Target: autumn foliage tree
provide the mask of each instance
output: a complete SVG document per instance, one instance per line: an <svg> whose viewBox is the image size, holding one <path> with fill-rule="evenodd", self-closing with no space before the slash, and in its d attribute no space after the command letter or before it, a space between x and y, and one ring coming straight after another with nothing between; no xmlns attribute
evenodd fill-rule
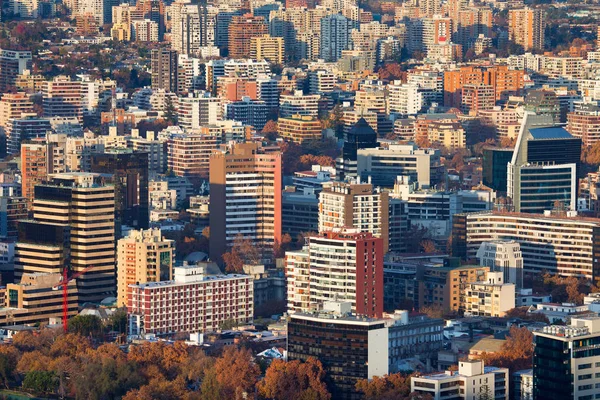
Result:
<svg viewBox="0 0 600 400"><path fill-rule="evenodd" d="M252 244L254 243L248 239L244 238L242 234L238 234L235 238L231 249L222 256L225 265L225 269L227 272L238 273L243 271L243 266L246 264L254 265L259 263L261 259L260 250Z"/></svg>
<svg viewBox="0 0 600 400"><path fill-rule="evenodd" d="M408 374L396 373L380 377L375 377L371 380L359 380L356 385L356 390L364 395L364 400L406 400L420 398L424 400L428 397L414 397L417 395L411 393L411 377L416 375L414 374Z"/></svg>
<svg viewBox="0 0 600 400"><path fill-rule="evenodd" d="M222 355L216 361L210 372L213 382L213 391L218 393L224 399L236 399L244 392L252 392L260 374L260 368L252 360L252 355L249 349L238 349L234 346L228 346L224 350ZM203 382L203 393L205 390L205 382Z"/></svg>
<svg viewBox="0 0 600 400"><path fill-rule="evenodd" d="M481 357L487 365L505 368L509 368L513 372L524 369L532 368L533 346L533 334L525 327L521 328L514 326L511 327L507 338L500 351L493 353L484 353Z"/></svg>
<svg viewBox="0 0 600 400"><path fill-rule="evenodd" d="M317 359L310 357L305 363L298 360L287 362L280 360L274 360L266 371L265 378L257 384L258 393L261 397L266 399L281 400L293 399L304 400L327 400L331 399L331 395L323 381L325 377L325 372L321 363Z"/></svg>

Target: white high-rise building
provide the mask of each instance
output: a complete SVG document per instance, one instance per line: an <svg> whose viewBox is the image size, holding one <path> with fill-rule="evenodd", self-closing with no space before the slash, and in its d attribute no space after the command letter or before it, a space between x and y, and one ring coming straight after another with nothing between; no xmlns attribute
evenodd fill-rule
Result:
<svg viewBox="0 0 600 400"><path fill-rule="evenodd" d="M420 112L423 106L423 102L422 95L419 91L419 87L414 84L403 84L399 81L394 81L394 83L388 85L388 100L387 104L388 108L388 114L395 113L403 115L414 115Z"/></svg>
<svg viewBox="0 0 600 400"><path fill-rule="evenodd" d="M188 96L180 98L179 103L179 125L183 128L188 130L193 129L198 129L203 126L216 124L220 120L222 115L220 99L211 96L209 92L198 91L188 94Z"/></svg>
<svg viewBox="0 0 600 400"><path fill-rule="evenodd" d="M200 47L213 46L215 42L215 21L216 9L213 7L206 7L196 4L191 4L191 0L184 0L174 3L171 7L172 18L171 23L172 28L171 39L171 44L172 48L182 54L191 54L196 55L199 51Z"/></svg>
<svg viewBox="0 0 600 400"><path fill-rule="evenodd" d="M520 244L513 240L506 241L498 240L499 241L483 242L477 252L477 257L481 266L490 266L492 271L502 272L505 283L514 283L517 289L523 288L523 259Z"/></svg>
<svg viewBox="0 0 600 400"><path fill-rule="evenodd" d="M324 17L321 21L321 49L320 54L321 58L328 62L336 62L342 55L342 51L351 49L351 41L350 37L351 31L354 27L354 22L340 14L335 14Z"/></svg>

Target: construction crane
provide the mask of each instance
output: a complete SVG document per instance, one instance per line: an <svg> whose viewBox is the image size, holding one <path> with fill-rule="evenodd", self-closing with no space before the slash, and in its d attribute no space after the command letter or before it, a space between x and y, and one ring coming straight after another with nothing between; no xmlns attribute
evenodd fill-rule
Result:
<svg viewBox="0 0 600 400"><path fill-rule="evenodd" d="M64 333L67 333L68 329L68 285L72 280L76 279L95 267L91 265L82 270L68 277L68 268L66 265L63 269L63 274L62 281L51 289L57 290L62 287L63 315L63 321L62 319Z"/></svg>

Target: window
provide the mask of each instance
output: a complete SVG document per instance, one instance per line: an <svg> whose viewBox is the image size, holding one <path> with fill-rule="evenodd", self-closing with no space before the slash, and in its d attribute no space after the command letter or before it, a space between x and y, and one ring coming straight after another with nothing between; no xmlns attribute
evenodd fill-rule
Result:
<svg viewBox="0 0 600 400"><path fill-rule="evenodd" d="M578 370L588 369L591 368L592 364L590 363L586 363L588 364L581 364L578 366Z"/></svg>
<svg viewBox="0 0 600 400"><path fill-rule="evenodd" d="M581 380L591 379L592 378L592 374L587 374L585 375L579 375L578 379Z"/></svg>

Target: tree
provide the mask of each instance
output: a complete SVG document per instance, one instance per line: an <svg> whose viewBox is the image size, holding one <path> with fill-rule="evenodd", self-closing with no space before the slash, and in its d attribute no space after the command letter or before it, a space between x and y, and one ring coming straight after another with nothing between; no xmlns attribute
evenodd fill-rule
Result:
<svg viewBox="0 0 600 400"><path fill-rule="evenodd" d="M384 400L407 399L411 392L411 378L415 374L410 374L394 373L396 374L386 375L382 377L375 377L371 380L359 380L356 385L356 390L364 394L364 400Z"/></svg>
<svg viewBox="0 0 600 400"><path fill-rule="evenodd" d="M13 347L3 346L0 351L0 375L6 388L10 387L9 386L9 380L13 378L16 369L17 363L19 357L19 353L17 349Z"/></svg>
<svg viewBox="0 0 600 400"><path fill-rule="evenodd" d="M506 340L502 346L501 350L495 353L485 353L480 357L485 361L486 365L491 365L510 369L511 373L518 370L527 369L532 367L533 346L533 335L526 327L520 328L513 326L510 330Z"/></svg>
<svg viewBox="0 0 600 400"><path fill-rule="evenodd" d="M281 258L285 257L285 252L290 250L291 247L292 237L287 233L282 236L281 242L280 242L276 240L274 244L274 248L273 252L274 254L274 258Z"/></svg>
<svg viewBox="0 0 600 400"><path fill-rule="evenodd" d="M277 122L273 120L268 120L261 131L261 134L271 141L275 141L278 136L278 126Z"/></svg>
<svg viewBox="0 0 600 400"><path fill-rule="evenodd" d="M175 125L177 124L178 116L177 111L175 108L172 97L170 96L166 96L165 103L165 119L168 125Z"/></svg>
<svg viewBox="0 0 600 400"><path fill-rule="evenodd" d="M98 316L92 315L78 315L68 320L68 326L69 332L75 333L79 334L83 336L99 336L102 332L102 322Z"/></svg>
<svg viewBox="0 0 600 400"><path fill-rule="evenodd" d="M23 388L34 392L38 394L50 394L55 393L58 388L58 378L53 371L40 371L32 370L27 373L23 382Z"/></svg>
<svg viewBox="0 0 600 400"><path fill-rule="evenodd" d="M438 252L437 246L435 244L432 240L427 239L422 241L421 241L419 245L422 250L422 252L427 254L436 253Z"/></svg>
<svg viewBox="0 0 600 400"><path fill-rule="evenodd" d="M222 256L225 264L225 270L228 272L233 272L238 273L243 271L243 266L246 264L255 265L261 262L261 257L260 250L254 246L251 240L244 238L242 234L238 234L234 240L231 250Z"/></svg>
<svg viewBox="0 0 600 400"><path fill-rule="evenodd" d="M310 356L305 363L298 360L286 362L282 360L274 360L266 371L265 378L257 384L258 394L264 398L276 400L298 399L299 400L329 400L331 397L324 382L325 372L320 361Z"/></svg>
<svg viewBox="0 0 600 400"><path fill-rule="evenodd" d="M226 346L222 354L217 360L214 366L214 370L224 398L231 399L235 398L238 389L244 392L252 392L260 374L260 370L257 364L252 361L252 353L247 349L238 349L233 346Z"/></svg>
<svg viewBox="0 0 600 400"><path fill-rule="evenodd" d="M440 306L436 306L430 305L432 306L424 306L419 308L419 312L427 315L428 317L433 318L443 318L444 314L444 309Z"/></svg>
<svg viewBox="0 0 600 400"><path fill-rule="evenodd" d="M124 333L127 332L127 313L126 309L119 309L109 316L108 321L106 325L112 331L116 331L120 333Z"/></svg>

